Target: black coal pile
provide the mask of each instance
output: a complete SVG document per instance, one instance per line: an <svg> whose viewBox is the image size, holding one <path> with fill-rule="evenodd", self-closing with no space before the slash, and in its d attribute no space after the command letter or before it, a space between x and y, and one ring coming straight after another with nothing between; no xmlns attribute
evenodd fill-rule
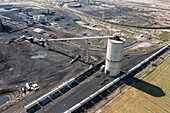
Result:
<svg viewBox="0 0 170 113"><path fill-rule="evenodd" d="M59 17L57 17L56 16L55 21L62 21L60 20L65 19L65 17L63 16Z"/></svg>
<svg viewBox="0 0 170 113"><path fill-rule="evenodd" d="M13 67L10 62L9 58L5 56L0 53L0 74L4 74L8 72L10 69L11 68Z"/></svg>

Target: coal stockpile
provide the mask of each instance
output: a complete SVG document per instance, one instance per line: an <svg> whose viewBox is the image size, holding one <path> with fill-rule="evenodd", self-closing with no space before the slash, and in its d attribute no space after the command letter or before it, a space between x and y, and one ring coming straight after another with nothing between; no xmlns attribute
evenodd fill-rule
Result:
<svg viewBox="0 0 170 113"><path fill-rule="evenodd" d="M7 73L8 71L12 66L13 65L9 63L9 59L8 56L3 56L0 52L0 73L1 75Z"/></svg>
<svg viewBox="0 0 170 113"><path fill-rule="evenodd" d="M75 25L74 21L79 20L80 20L80 16L79 18L77 15L69 13L64 11L58 10L57 11L56 9L55 14L52 18L49 14L47 17L48 20L52 22L52 21L56 22L60 25L63 26L67 26L69 23L71 27L76 27L76 23Z"/></svg>
<svg viewBox="0 0 170 113"><path fill-rule="evenodd" d="M3 25L0 19L0 32L5 32L9 33L12 29L11 27Z"/></svg>
<svg viewBox="0 0 170 113"><path fill-rule="evenodd" d="M59 21L66 18L63 16L60 17L56 17L55 20L55 21Z"/></svg>
<svg viewBox="0 0 170 113"><path fill-rule="evenodd" d="M7 26L4 26L1 19L0 20L0 32L8 32L11 28Z"/></svg>

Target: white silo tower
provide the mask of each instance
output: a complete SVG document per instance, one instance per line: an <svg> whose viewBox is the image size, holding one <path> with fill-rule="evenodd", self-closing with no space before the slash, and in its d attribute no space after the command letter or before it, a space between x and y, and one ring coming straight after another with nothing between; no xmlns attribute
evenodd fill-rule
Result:
<svg viewBox="0 0 170 113"><path fill-rule="evenodd" d="M106 56L105 69L105 73L110 75L111 76L115 77L115 76L119 75L121 66L122 64L123 57L124 51L124 45L125 39L121 38L120 38L117 36L114 37L116 38L108 38L107 52Z"/></svg>

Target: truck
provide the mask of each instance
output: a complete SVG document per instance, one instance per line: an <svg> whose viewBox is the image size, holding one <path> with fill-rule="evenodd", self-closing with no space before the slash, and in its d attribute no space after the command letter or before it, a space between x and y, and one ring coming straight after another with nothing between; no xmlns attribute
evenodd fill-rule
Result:
<svg viewBox="0 0 170 113"><path fill-rule="evenodd" d="M24 93L26 93L26 88L23 86L21 86L21 91Z"/></svg>
<svg viewBox="0 0 170 113"><path fill-rule="evenodd" d="M68 63L72 64L78 60L78 58L82 58L80 57L82 56L78 55Z"/></svg>
<svg viewBox="0 0 170 113"><path fill-rule="evenodd" d="M32 83L30 82L28 83L26 83L26 88L29 90L27 91L32 91L33 90Z"/></svg>
<svg viewBox="0 0 170 113"><path fill-rule="evenodd" d="M105 67L105 65L103 65L100 67L100 71L103 72Z"/></svg>
<svg viewBox="0 0 170 113"><path fill-rule="evenodd" d="M32 85L34 89L34 91L40 90L39 89L38 84L35 83L33 84Z"/></svg>

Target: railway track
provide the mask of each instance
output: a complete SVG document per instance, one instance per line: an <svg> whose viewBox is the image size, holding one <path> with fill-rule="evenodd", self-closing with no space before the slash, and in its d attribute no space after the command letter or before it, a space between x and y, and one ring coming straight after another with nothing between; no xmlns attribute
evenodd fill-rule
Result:
<svg viewBox="0 0 170 113"><path fill-rule="evenodd" d="M102 105L98 106L95 106L97 107L93 109L88 112L99 113L99 111L100 111L107 105L111 102L118 98L120 96L121 96L122 93L126 92L126 90L127 90L132 86L125 85L127 86L122 87L124 88L119 89L120 91L121 92L115 95L113 94L109 96L112 98L107 97L110 99ZM153 69L153 68L152 64L150 64L145 68L143 68L145 69L141 71L134 76L135 77L139 79L140 79L146 76L146 73L152 69ZM166 53L165 53L159 57L159 58L154 61L154 62L159 63L163 62L163 60L167 58L169 55L169 51ZM135 80L131 85L133 86L136 82ZM153 77L151 80L154 79ZM122 82L124 83L125 82L121 81ZM112 96L113 95L115 96Z"/></svg>

